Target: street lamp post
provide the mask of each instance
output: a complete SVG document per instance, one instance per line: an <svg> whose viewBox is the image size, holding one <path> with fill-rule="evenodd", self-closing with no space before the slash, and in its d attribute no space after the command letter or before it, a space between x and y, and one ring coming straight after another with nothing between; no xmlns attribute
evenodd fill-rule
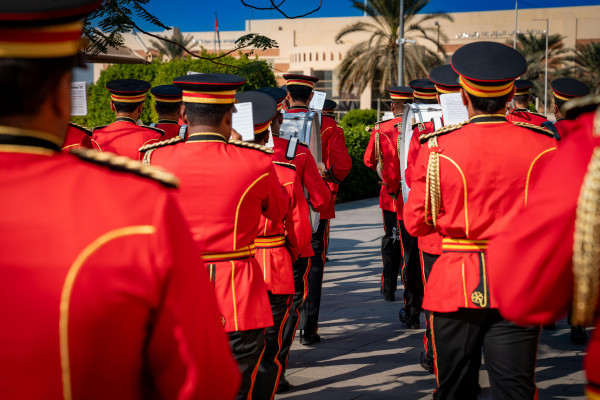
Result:
<svg viewBox="0 0 600 400"><path fill-rule="evenodd" d="M435 21L434 24L437 28L437 37L436 41L437 51L439 54L440 50L439 39L440 29L440 25L438 21Z"/></svg>
<svg viewBox="0 0 600 400"><path fill-rule="evenodd" d="M544 114L547 115L547 101L548 93L547 89L548 83L548 50L549 24L549 19L547 18L545 19L534 19L534 21L545 21L546 23L546 29L545 33L546 37L545 56L545 75L544 96Z"/></svg>
<svg viewBox="0 0 600 400"><path fill-rule="evenodd" d="M402 86L404 82L404 73L403 69L404 57L404 16L403 18L404 10L404 0L400 0L399 26L398 44L399 48L399 54L398 77L398 85Z"/></svg>
<svg viewBox="0 0 600 400"><path fill-rule="evenodd" d="M513 48L516 49L517 41L517 35L518 17L518 0L515 0L515 22L514 37Z"/></svg>

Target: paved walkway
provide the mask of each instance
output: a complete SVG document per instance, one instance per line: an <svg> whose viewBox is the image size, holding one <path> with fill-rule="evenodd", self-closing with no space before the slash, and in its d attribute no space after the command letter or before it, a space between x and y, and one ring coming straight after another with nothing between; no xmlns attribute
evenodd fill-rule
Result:
<svg viewBox="0 0 600 400"><path fill-rule="evenodd" d="M295 388L290 392L276 396L276 399L317 400L373 400L430 399L435 387L435 377L422 369L417 362L422 351L424 330L406 330L398 320L398 311L401 305L402 290L400 285L395 303L385 302L379 293L381 266L380 252L381 214L377 199L368 199L340 205L332 225L329 258L326 268L319 327L322 342L311 346L302 346L296 341L293 345L286 377ZM559 322L555 331L543 331L538 352L537 379L540 399L584 399L584 376L581 365L584 347L572 345L569 340L569 328L564 320ZM491 399L487 374L483 365L479 379L482 387L481 399Z"/></svg>

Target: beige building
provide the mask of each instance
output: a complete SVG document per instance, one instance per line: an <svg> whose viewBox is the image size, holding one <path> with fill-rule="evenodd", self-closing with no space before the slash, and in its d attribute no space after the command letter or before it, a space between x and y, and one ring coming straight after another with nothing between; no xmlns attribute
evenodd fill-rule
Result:
<svg viewBox="0 0 600 400"><path fill-rule="evenodd" d="M349 48L367 38L365 34L356 33L345 36L342 41L336 42L335 37L343 27L359 21L369 22L369 17L339 17L333 18L272 19L246 21L246 29L242 31L228 31L220 32L220 43L215 43L214 32L184 32L184 36L190 33L198 45L210 51L227 51L232 49L237 38L248 33L258 33L275 40L278 44L278 48L255 52L258 57L271 64L277 77L289 72L300 73L316 76L320 78L317 89L326 91L331 98L340 100L337 84L338 75L336 70ZM572 49L577 44L600 40L600 6L582 6L574 7L531 9L518 10L517 32L531 32L542 35L546 29L547 18L550 34L559 34L565 36L565 46ZM433 28L432 32L440 31L447 36L448 40L443 46L448 56L463 45L474 41L487 40L502 42L513 41L515 22L515 10L497 11L452 13L453 22L444 19L428 21L429 26ZM367 89L364 93L354 95L342 100L341 104L342 108L373 108L376 100L371 97L371 90ZM127 35L125 44L143 56L145 52L139 41L131 35ZM151 38L140 33L141 41L150 46ZM415 37L410 39L416 39L417 45L430 45ZM156 34L170 36L170 32L160 32Z"/></svg>

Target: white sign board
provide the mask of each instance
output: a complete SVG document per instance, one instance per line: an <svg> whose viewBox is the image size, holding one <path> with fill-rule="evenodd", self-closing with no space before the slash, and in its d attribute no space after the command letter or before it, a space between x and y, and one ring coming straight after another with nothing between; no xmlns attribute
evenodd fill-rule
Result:
<svg viewBox="0 0 600 400"><path fill-rule="evenodd" d="M318 110L322 110L326 98L326 94L325 92L317 91L313 91L313 96L309 104L309 108L311 109Z"/></svg>
<svg viewBox="0 0 600 400"><path fill-rule="evenodd" d="M462 99L460 93L449 93L447 94L443 94L440 96L440 100L442 108L442 112L444 120L444 125L448 126L469 120L467 107L463 104Z"/></svg>
<svg viewBox="0 0 600 400"><path fill-rule="evenodd" d="M87 101L87 97L86 82L71 82L71 116L85 116L88 114Z"/></svg>
<svg viewBox="0 0 600 400"><path fill-rule="evenodd" d="M232 127L236 131L242 136L242 140L250 142L254 140L254 130L252 110L252 102L246 102L244 103L235 103L236 112L233 113Z"/></svg>

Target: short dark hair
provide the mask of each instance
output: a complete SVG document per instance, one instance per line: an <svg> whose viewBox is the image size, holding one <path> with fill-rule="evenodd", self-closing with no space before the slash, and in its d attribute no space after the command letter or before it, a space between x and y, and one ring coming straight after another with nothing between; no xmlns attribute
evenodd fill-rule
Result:
<svg viewBox="0 0 600 400"><path fill-rule="evenodd" d="M197 125L201 124L203 125L216 126L220 124L225 114L231 110L234 105L232 104L210 104L198 103L184 102L187 117L189 124Z"/></svg>
<svg viewBox="0 0 600 400"><path fill-rule="evenodd" d="M80 62L80 56L71 56L62 58L40 59L6 58L0 58L0 117L15 115L34 115L38 113L42 104L51 92L55 91L60 78Z"/></svg>
<svg viewBox="0 0 600 400"><path fill-rule="evenodd" d="M530 95L528 94L524 94L522 95L516 95L513 97L513 101L516 103L521 104L529 104Z"/></svg>
<svg viewBox="0 0 600 400"><path fill-rule="evenodd" d="M258 134L255 133L254 138L254 143L261 143L269 133L271 131L268 129Z"/></svg>
<svg viewBox="0 0 600 400"><path fill-rule="evenodd" d="M113 101L113 103L114 107L117 112L126 113L130 113L136 110L136 109L142 102L131 103L125 102L117 102Z"/></svg>
<svg viewBox="0 0 600 400"><path fill-rule="evenodd" d="M477 111L489 114L497 112L500 110L504 110L510 96L510 93L503 96L486 98L482 97L478 97L471 94L467 93L471 101L473 108Z"/></svg>
<svg viewBox="0 0 600 400"><path fill-rule="evenodd" d="M313 90L310 87L302 85L295 85L289 86L288 84L287 89L290 96L294 101L307 102Z"/></svg>
<svg viewBox="0 0 600 400"><path fill-rule="evenodd" d="M438 104L438 102L436 98L430 99L414 98L414 103L417 104Z"/></svg>
<svg viewBox="0 0 600 400"><path fill-rule="evenodd" d="M161 102L157 101L155 105L156 112L159 114L172 114L178 111L179 111L180 107L182 103L180 102L173 103L169 102Z"/></svg>
<svg viewBox="0 0 600 400"><path fill-rule="evenodd" d="M558 108L560 110L562 107L567 101L568 100L564 100L557 98L555 95L554 97L554 102Z"/></svg>
<svg viewBox="0 0 600 400"><path fill-rule="evenodd" d="M409 99L392 99L391 103L393 104L395 108L399 109L403 109L404 105L409 103L412 101Z"/></svg>

